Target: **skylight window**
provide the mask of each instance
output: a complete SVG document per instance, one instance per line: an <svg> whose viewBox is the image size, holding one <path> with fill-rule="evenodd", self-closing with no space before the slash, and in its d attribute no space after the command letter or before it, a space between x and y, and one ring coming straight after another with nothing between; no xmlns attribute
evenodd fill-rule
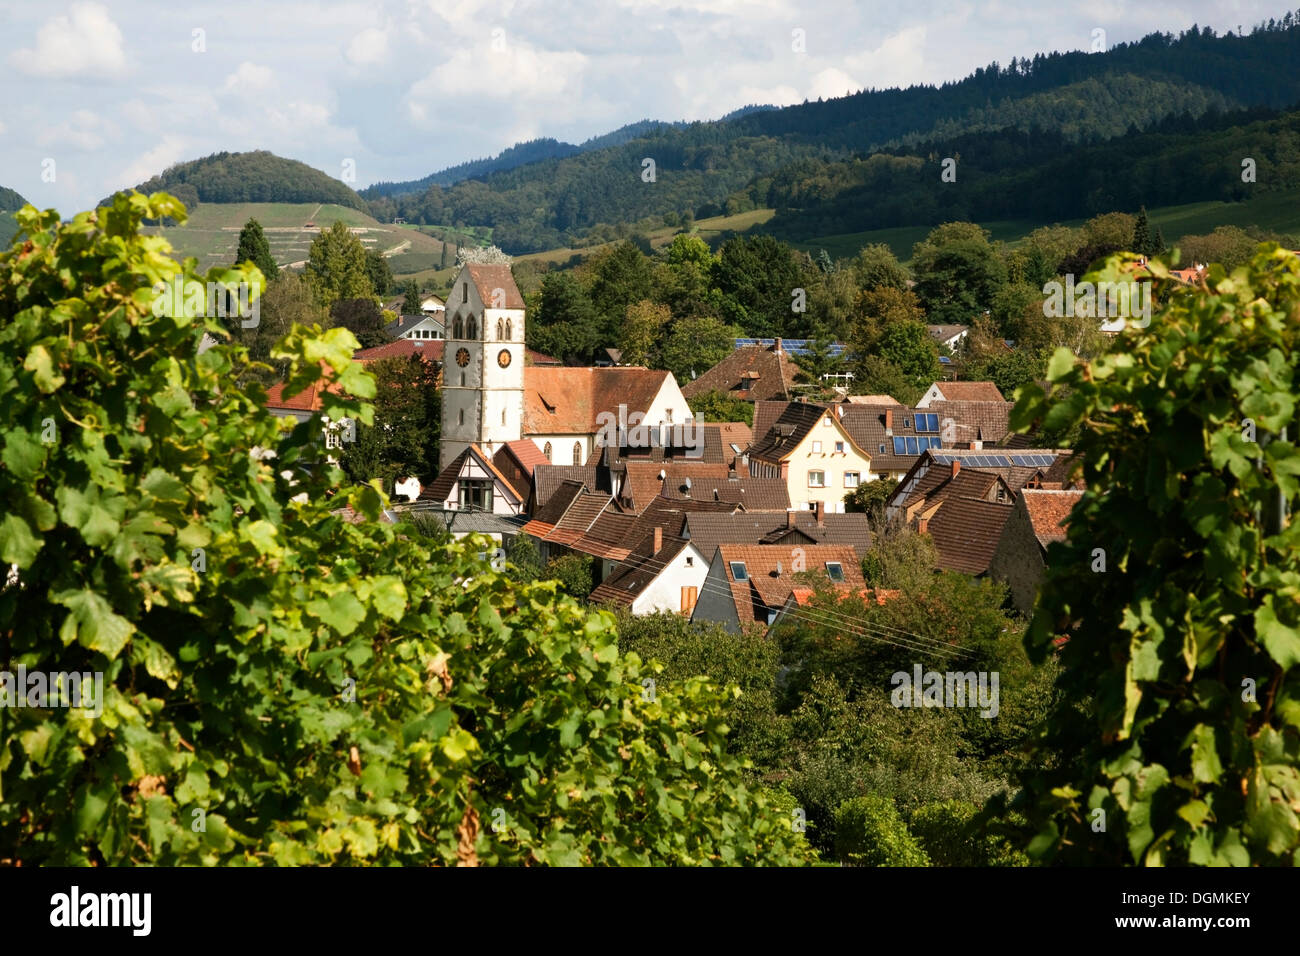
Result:
<svg viewBox="0 0 1300 956"><path fill-rule="evenodd" d="M832 581L837 582L844 582L844 573L842 564L839 562L827 562L826 565L827 572Z"/></svg>
<svg viewBox="0 0 1300 956"><path fill-rule="evenodd" d="M745 562L734 562L729 562L732 575L735 581L742 582L748 580L747 568Z"/></svg>

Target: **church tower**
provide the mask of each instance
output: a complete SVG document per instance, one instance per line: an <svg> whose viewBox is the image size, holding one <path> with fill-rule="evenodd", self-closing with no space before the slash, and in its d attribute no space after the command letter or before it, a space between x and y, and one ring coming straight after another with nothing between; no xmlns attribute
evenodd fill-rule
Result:
<svg viewBox="0 0 1300 956"><path fill-rule="evenodd" d="M491 457L503 443L522 438L524 394L524 302L507 265L466 264L456 277L447 300L445 316L446 338L443 365L442 419L439 467L443 468L473 442Z"/></svg>

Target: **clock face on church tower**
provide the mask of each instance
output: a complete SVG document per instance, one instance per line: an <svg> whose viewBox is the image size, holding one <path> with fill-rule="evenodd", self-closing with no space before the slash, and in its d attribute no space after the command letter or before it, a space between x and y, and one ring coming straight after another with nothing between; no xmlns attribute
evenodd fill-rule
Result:
<svg viewBox="0 0 1300 956"><path fill-rule="evenodd" d="M470 355L467 349L461 347L456 354L456 363L463 368L467 366L470 360Z"/></svg>
<svg viewBox="0 0 1300 956"><path fill-rule="evenodd" d="M501 349L498 355L498 363L501 368L506 368L510 365L512 358L510 351L506 349Z"/></svg>

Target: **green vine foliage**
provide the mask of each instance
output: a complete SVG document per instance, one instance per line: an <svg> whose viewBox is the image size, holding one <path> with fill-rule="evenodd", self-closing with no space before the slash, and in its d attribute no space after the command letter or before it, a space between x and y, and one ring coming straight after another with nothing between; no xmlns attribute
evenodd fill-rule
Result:
<svg viewBox="0 0 1300 956"><path fill-rule="evenodd" d="M1044 771L1026 773L1018 807L1034 825L1027 850L1039 860L1088 864L1199 865L1272 865L1300 863L1300 523L1277 516L1282 499L1293 516L1300 492L1300 457L1296 451L1297 331L1300 327L1300 258L1271 244L1231 274L1213 266L1203 285L1179 289L1159 262L1152 263L1158 308L1148 328L1122 332L1109 352L1086 364L1060 349L1049 362L1050 395L1028 385L1013 414L1013 426L1079 427L1086 494L1073 513L1066 544L1051 548L1045 584L1026 643L1037 660L1060 649L1061 698L1039 743ZM1113 256L1093 279L1129 281L1133 256Z"/></svg>
<svg viewBox="0 0 1300 956"><path fill-rule="evenodd" d="M186 217L179 201L160 193L117 195L112 204L62 223L55 211L17 213L22 232L0 257L0 560L16 566L18 581L0 587L0 669L103 672L103 714L72 708L0 707L0 860L37 864L792 864L810 859L802 835L741 783L742 765L726 753L725 691L700 680L654 685L636 655L619 656L612 617L587 611L548 583L517 584L479 559L485 542L431 543L412 528L375 521L385 499L371 487L344 489L341 472L321 456L321 417L300 424L268 414L260 386L233 387L249 363L245 349L224 343L198 354L200 332L228 340L221 318L154 312L152 287L178 274L203 281L262 281L251 264L195 276L196 262L174 263L165 240L140 234L141 220ZM323 375L340 393L324 392L325 414L371 422L374 381L350 359L357 342L347 330L293 327L271 355L290 363L289 395ZM331 513L346 504L367 519L355 524Z"/></svg>

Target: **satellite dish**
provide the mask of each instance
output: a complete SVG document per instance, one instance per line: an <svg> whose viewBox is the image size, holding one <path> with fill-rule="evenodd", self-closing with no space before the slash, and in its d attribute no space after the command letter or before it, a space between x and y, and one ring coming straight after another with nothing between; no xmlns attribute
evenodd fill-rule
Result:
<svg viewBox="0 0 1300 956"><path fill-rule="evenodd" d="M690 477L686 477L684 481L684 486L688 491L692 486L692 482Z"/></svg>
<svg viewBox="0 0 1300 956"><path fill-rule="evenodd" d="M776 565L776 574L778 577L782 575L783 569L782 562L778 561Z"/></svg>

